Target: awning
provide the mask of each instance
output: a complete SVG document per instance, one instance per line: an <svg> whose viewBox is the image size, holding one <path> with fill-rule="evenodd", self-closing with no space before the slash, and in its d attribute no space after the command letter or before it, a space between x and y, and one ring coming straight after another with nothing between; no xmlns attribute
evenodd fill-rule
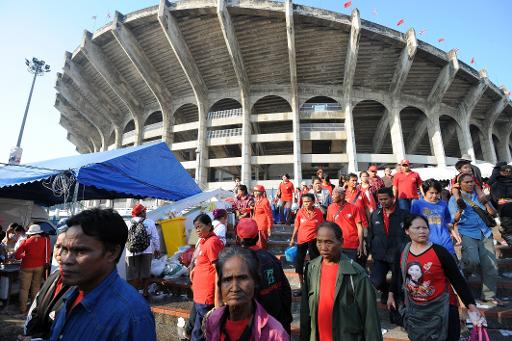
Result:
<svg viewBox="0 0 512 341"><path fill-rule="evenodd" d="M155 143L103 152L87 154L22 165L9 165L0 167L0 197L9 198L31 200L42 205L47 206L63 203L63 197L55 195L55 191L50 188L55 185L54 179L66 175L64 179L75 178L79 184L77 200L128 198L155 198L176 201L201 192L199 187L175 157L164 142Z"/></svg>

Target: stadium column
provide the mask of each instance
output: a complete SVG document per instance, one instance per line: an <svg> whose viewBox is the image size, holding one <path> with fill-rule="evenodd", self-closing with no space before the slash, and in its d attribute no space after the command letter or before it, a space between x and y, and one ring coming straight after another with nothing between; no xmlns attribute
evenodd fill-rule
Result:
<svg viewBox="0 0 512 341"><path fill-rule="evenodd" d="M196 151L196 167L195 178L197 183L206 185L207 181L207 175L205 163L208 153L206 140L207 128L208 92L206 84L203 79L199 69L192 55L179 26L169 7L170 4L165 0L161 0L159 5L158 18L164 34L168 41L189 82L194 93L198 109L199 126L198 129L198 143Z"/></svg>
<svg viewBox="0 0 512 341"><path fill-rule="evenodd" d="M343 85L343 103L345 118L345 126L347 142L346 143L346 150L348 161L348 172L357 172L358 168L357 161L355 139L355 134L352 111L353 107L352 102L352 90L357 61L361 26L361 21L358 9L353 9L351 17L351 28L350 37L347 50L347 54L345 62Z"/></svg>
<svg viewBox="0 0 512 341"><path fill-rule="evenodd" d="M80 47L80 51L86 58L96 71L100 74L111 89L128 108L135 124L136 138L135 145L139 145L142 143L143 133L142 121L143 111L143 103L136 95L130 85L104 53L101 48L92 41L92 33L85 30ZM118 140L116 135L116 144Z"/></svg>
<svg viewBox="0 0 512 341"><path fill-rule="evenodd" d="M488 161L494 164L498 161L498 152L500 155L500 159L503 159L503 152L499 153L499 150L495 150L492 136L494 128L500 128L494 125L498 118L508 104L508 98L505 93L507 91L502 89L503 95L499 100L494 103L484 116L484 117L488 118L483 122L483 128L484 137L486 140L485 146L482 145L484 154L484 158ZM498 144L501 145L502 143Z"/></svg>
<svg viewBox="0 0 512 341"><path fill-rule="evenodd" d="M512 119L508 124L497 127L497 129L501 136L501 140L497 151L500 161L504 161L510 163L512 160L511 152L509 146L511 141L512 123Z"/></svg>
<svg viewBox="0 0 512 341"><path fill-rule="evenodd" d="M294 177L295 185L298 189L302 178L302 171L300 127L299 97L298 92L297 73L296 58L295 37L293 12L293 4L292 0L287 0L285 4L285 12L287 36L288 51L290 71L291 97L291 104L293 115L292 121L293 135L293 149L294 171Z"/></svg>
<svg viewBox="0 0 512 341"><path fill-rule="evenodd" d="M427 119L429 124L427 126L428 134L433 153L436 159L437 165L439 167L446 167L446 160L444 147L439 119L439 113L427 113L428 117Z"/></svg>
<svg viewBox="0 0 512 341"><path fill-rule="evenodd" d="M217 13L221 29L226 45L237 79L240 90L240 95L243 113L242 128L242 145L241 152L242 156L241 175L241 181L250 188L251 184L251 139L250 104L250 89L249 80L246 71L236 35L235 29L229 12L227 9L227 0L218 0Z"/></svg>
<svg viewBox="0 0 512 341"><path fill-rule="evenodd" d="M474 150L470 130L471 116L474 109L478 103L488 86L487 74L485 70L480 70L480 82L472 87L467 93L459 106L459 112L458 110L459 120L463 133L464 137L464 141L463 154L469 154L474 162L476 159L475 151Z"/></svg>
<svg viewBox="0 0 512 341"><path fill-rule="evenodd" d="M389 117L390 133L392 145L393 153L396 157L397 163L406 158L405 153L405 149L404 142L401 125L400 114L400 107L398 102L394 100L392 102L390 110L388 112Z"/></svg>

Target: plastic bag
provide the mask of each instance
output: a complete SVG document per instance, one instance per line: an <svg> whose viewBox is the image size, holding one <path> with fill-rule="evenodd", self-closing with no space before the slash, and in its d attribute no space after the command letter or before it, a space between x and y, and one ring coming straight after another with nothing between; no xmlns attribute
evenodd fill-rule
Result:
<svg viewBox="0 0 512 341"><path fill-rule="evenodd" d="M172 264L167 264L164 271L164 277L162 277L166 280L169 280L177 278L187 274L188 273L188 269L184 266L180 264L176 263L170 263Z"/></svg>
<svg viewBox="0 0 512 341"><path fill-rule="evenodd" d="M190 247L189 249L182 253L179 259L180 263L185 266L188 267L190 264L191 263L195 248L196 247Z"/></svg>
<svg viewBox="0 0 512 341"><path fill-rule="evenodd" d="M287 262L291 263L295 263L295 262L297 255L297 246L295 245L290 247L285 250L285 257Z"/></svg>
<svg viewBox="0 0 512 341"><path fill-rule="evenodd" d="M482 326L483 327L474 327L471 334L471 341L490 341L486 328Z"/></svg>
<svg viewBox="0 0 512 341"><path fill-rule="evenodd" d="M162 274L167 263L167 256L161 256L163 257L157 259L153 259L151 263L151 273L153 276L160 277Z"/></svg>

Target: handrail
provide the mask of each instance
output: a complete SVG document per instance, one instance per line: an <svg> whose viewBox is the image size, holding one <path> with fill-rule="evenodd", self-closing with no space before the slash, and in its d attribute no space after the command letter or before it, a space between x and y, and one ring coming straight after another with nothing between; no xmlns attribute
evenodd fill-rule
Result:
<svg viewBox="0 0 512 341"><path fill-rule="evenodd" d="M231 129L215 130L211 131L211 130L207 132L207 137L208 139L215 138L227 137L234 136L238 136L242 135L242 128L233 128Z"/></svg>
<svg viewBox="0 0 512 341"><path fill-rule="evenodd" d="M220 111L210 112L209 111L207 116L208 120L214 119L231 117L242 116L242 112L243 114L242 108L238 108L236 109L222 110Z"/></svg>
<svg viewBox="0 0 512 341"><path fill-rule="evenodd" d="M318 123L306 124L302 123L300 126L300 130L303 132L327 132L340 131L345 130L345 124L343 123Z"/></svg>
<svg viewBox="0 0 512 341"><path fill-rule="evenodd" d="M338 112L342 110L342 108L340 104L336 103L306 103L301 106L300 112Z"/></svg>

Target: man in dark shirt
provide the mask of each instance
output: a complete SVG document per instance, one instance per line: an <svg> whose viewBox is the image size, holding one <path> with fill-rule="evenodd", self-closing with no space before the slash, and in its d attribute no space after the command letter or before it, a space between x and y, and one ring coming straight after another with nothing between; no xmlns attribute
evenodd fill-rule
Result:
<svg viewBox="0 0 512 341"><path fill-rule="evenodd" d="M385 187L378 190L377 197L381 207L372 212L368 229L367 244L373 260L370 277L374 285L382 294L382 303L386 304L389 290L386 279L387 274L393 267L395 253L402 249L408 239L403 229L403 224L408 212L397 207L392 188Z"/></svg>
<svg viewBox="0 0 512 341"><path fill-rule="evenodd" d="M256 245L258 240L258 228L256 223L253 219L245 218L240 220L236 230L237 236L237 242L240 246L250 249L254 251L260 263L260 275L262 283L260 283L259 290L256 296L257 300L265 309L268 313L281 323L284 329L290 334L291 332L291 323L293 319L291 312L291 288L287 278L284 273L281 264L276 257L266 250L260 248Z"/></svg>
<svg viewBox="0 0 512 341"><path fill-rule="evenodd" d="M116 267L127 239L128 229L122 217L111 209L93 209L84 211L68 219L67 223L69 227L66 231L61 247L59 264L61 269L63 285L76 286L64 299L64 303L52 327L50 340L96 341L111 340L156 340L155 322L148 305L139 293L118 275Z"/></svg>
<svg viewBox="0 0 512 341"><path fill-rule="evenodd" d="M501 225L500 233L510 247L512 244L512 165L505 165L500 168L499 175L495 178L495 182L492 184L491 191L492 204L498 209Z"/></svg>

